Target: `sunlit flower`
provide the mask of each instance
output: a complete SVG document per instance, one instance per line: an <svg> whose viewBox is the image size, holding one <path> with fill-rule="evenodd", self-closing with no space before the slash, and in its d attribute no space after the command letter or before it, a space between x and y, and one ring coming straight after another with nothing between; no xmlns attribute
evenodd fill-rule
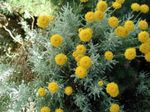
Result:
<svg viewBox="0 0 150 112"><path fill-rule="evenodd" d="M39 16L37 20L37 23L38 27L43 28L43 29L47 28L50 22L53 21L54 17L53 16L49 16L43 15L44 16Z"/></svg>
<svg viewBox="0 0 150 112"><path fill-rule="evenodd" d="M56 93L58 91L59 87L57 83L55 82L51 82L48 84L48 88L51 93Z"/></svg>
<svg viewBox="0 0 150 112"><path fill-rule="evenodd" d="M140 11L140 5L137 3L132 3L131 8L132 10L136 12Z"/></svg>
<svg viewBox="0 0 150 112"><path fill-rule="evenodd" d="M136 49L134 48L128 48L127 50L126 48L124 55L127 60L132 60L136 58Z"/></svg>
<svg viewBox="0 0 150 112"><path fill-rule="evenodd" d="M140 11L143 13L148 13L149 11L149 6L145 4L142 4L140 7Z"/></svg>
<svg viewBox="0 0 150 112"><path fill-rule="evenodd" d="M110 27L114 28L118 26L119 22L118 18L114 16L113 16L108 19L108 23Z"/></svg>
<svg viewBox="0 0 150 112"><path fill-rule="evenodd" d="M42 97L46 95L46 91L44 87L43 89L42 87L38 89L38 95Z"/></svg>
<svg viewBox="0 0 150 112"><path fill-rule="evenodd" d="M64 91L65 94L69 96L73 93L73 88L71 86L67 86Z"/></svg>
<svg viewBox="0 0 150 112"><path fill-rule="evenodd" d="M109 110L111 111L109 112L120 112L120 106L118 104L112 103Z"/></svg>
<svg viewBox="0 0 150 112"><path fill-rule="evenodd" d="M45 106L46 107L42 107L40 111L41 112L50 112L51 111L50 108Z"/></svg>
<svg viewBox="0 0 150 112"><path fill-rule="evenodd" d="M113 82L109 83L108 83L106 87L106 92L112 97L117 97L119 94L119 89L117 84Z"/></svg>
<svg viewBox="0 0 150 112"><path fill-rule="evenodd" d="M87 12L85 15L85 20L90 23L94 22L95 18L94 17L94 12L90 11L91 12Z"/></svg>

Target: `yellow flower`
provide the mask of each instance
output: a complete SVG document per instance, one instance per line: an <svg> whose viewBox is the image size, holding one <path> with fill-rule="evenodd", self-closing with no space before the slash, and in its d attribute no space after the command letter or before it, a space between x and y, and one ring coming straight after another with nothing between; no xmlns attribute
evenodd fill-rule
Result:
<svg viewBox="0 0 150 112"><path fill-rule="evenodd" d="M150 53L150 44L148 43L144 43L140 45L139 49L142 53L147 54L149 51Z"/></svg>
<svg viewBox="0 0 150 112"><path fill-rule="evenodd" d="M113 53L110 51L106 51L104 54L105 59L109 61L113 59Z"/></svg>
<svg viewBox="0 0 150 112"><path fill-rule="evenodd" d="M150 36L148 32L144 31L143 31L139 33L138 36L138 40L143 43L147 42L149 40L149 36Z"/></svg>
<svg viewBox="0 0 150 112"><path fill-rule="evenodd" d="M46 95L46 91L45 88L40 87L38 90L38 95L42 97Z"/></svg>
<svg viewBox="0 0 150 112"><path fill-rule="evenodd" d="M75 71L76 77L81 79L86 77L87 75L87 70L84 68L80 66L78 67L77 67Z"/></svg>
<svg viewBox="0 0 150 112"><path fill-rule="evenodd" d="M109 18L108 21L109 26L113 28L117 27L119 23L119 21L117 17L116 17L113 16Z"/></svg>
<svg viewBox="0 0 150 112"><path fill-rule="evenodd" d="M115 30L115 34L120 37L125 37L129 34L128 33L127 29L122 26L118 26Z"/></svg>
<svg viewBox="0 0 150 112"><path fill-rule="evenodd" d="M111 103L111 106L109 110L111 111L109 112L120 112L120 106L117 104L113 103L112 105Z"/></svg>
<svg viewBox="0 0 150 112"><path fill-rule="evenodd" d="M108 83L106 87L106 92L112 97L117 97L119 94L119 89L117 84L113 82L109 83Z"/></svg>
<svg viewBox="0 0 150 112"><path fill-rule="evenodd" d="M89 69L91 67L92 63L92 61L90 57L86 56L85 56L81 58L79 62L79 65L84 68L87 69Z"/></svg>
<svg viewBox="0 0 150 112"><path fill-rule="evenodd" d="M90 28L86 28L82 30L79 32L79 37L81 41L85 42L89 42L91 40L93 33L92 29Z"/></svg>
<svg viewBox="0 0 150 112"><path fill-rule="evenodd" d="M81 3L85 3L89 1L87 0L80 0Z"/></svg>
<svg viewBox="0 0 150 112"><path fill-rule="evenodd" d="M57 83L56 82L52 82L48 84L48 88L50 92L54 94L55 93L58 91L59 87Z"/></svg>
<svg viewBox="0 0 150 112"><path fill-rule="evenodd" d="M145 60L148 62L150 62L150 52L149 52L145 54Z"/></svg>
<svg viewBox="0 0 150 112"><path fill-rule="evenodd" d="M56 112L64 112L64 110L60 108L59 108L54 111Z"/></svg>
<svg viewBox="0 0 150 112"><path fill-rule="evenodd" d="M59 34L55 34L51 36L50 39L51 44L55 47L57 47L61 45L63 41L62 35L61 37Z"/></svg>
<svg viewBox="0 0 150 112"><path fill-rule="evenodd" d="M51 111L50 108L45 106L46 107L42 107L40 111L41 112L50 112Z"/></svg>
<svg viewBox="0 0 150 112"><path fill-rule="evenodd" d="M64 65L67 61L67 56L65 54L61 53L55 56L55 60L56 64L60 65Z"/></svg>
<svg viewBox="0 0 150 112"><path fill-rule="evenodd" d="M103 80L99 80L101 81L98 81L98 84L101 88L104 84Z"/></svg>
<svg viewBox="0 0 150 112"><path fill-rule="evenodd" d="M80 54L76 51L75 50L72 54L72 55L74 58L78 56Z"/></svg>
<svg viewBox="0 0 150 112"><path fill-rule="evenodd" d="M126 1L124 0L117 0L115 1L121 4L122 4Z"/></svg>
<svg viewBox="0 0 150 112"><path fill-rule="evenodd" d="M97 4L97 10L101 10L103 12L107 9L108 5L106 1L99 1Z"/></svg>
<svg viewBox="0 0 150 112"><path fill-rule="evenodd" d="M131 5L131 9L136 12L140 11L140 5L138 3L134 3Z"/></svg>
<svg viewBox="0 0 150 112"><path fill-rule="evenodd" d="M79 49L80 48L80 46L78 46L79 47L78 50L74 51L72 55L78 63L82 57L84 56L84 52L86 52L86 51L84 51L85 49L83 48L82 50L81 49ZM84 50L83 49L84 49ZM81 52L82 51L82 52ZM84 52L83 52L84 51Z"/></svg>
<svg viewBox="0 0 150 112"><path fill-rule="evenodd" d="M117 2L113 2L112 7L115 9L120 9L122 6L123 5Z"/></svg>
<svg viewBox="0 0 150 112"><path fill-rule="evenodd" d="M75 59L78 63L80 61L83 56L84 58L84 55L82 54L78 54L75 58Z"/></svg>
<svg viewBox="0 0 150 112"><path fill-rule="evenodd" d="M76 52L83 54L87 53L86 52L86 47L85 46L80 44L80 46L79 44L76 48Z"/></svg>
<svg viewBox="0 0 150 112"><path fill-rule="evenodd" d="M100 21L103 20L104 16L104 14L101 10L97 10L96 12L95 10L94 17L96 21Z"/></svg>
<svg viewBox="0 0 150 112"><path fill-rule="evenodd" d="M136 58L136 49L134 48L128 48L127 50L126 48L124 55L127 60L132 60Z"/></svg>
<svg viewBox="0 0 150 112"><path fill-rule="evenodd" d="M148 13L149 11L149 6L145 4L144 4L140 6L140 11L143 13Z"/></svg>
<svg viewBox="0 0 150 112"><path fill-rule="evenodd" d="M129 20L125 22L124 27L129 31L133 31L134 29L134 22L130 20Z"/></svg>
<svg viewBox="0 0 150 112"><path fill-rule="evenodd" d="M73 93L73 88L71 86L67 86L64 91L65 94L69 96Z"/></svg>
<svg viewBox="0 0 150 112"><path fill-rule="evenodd" d="M37 20L37 23L38 27L43 28L44 29L48 27L50 21L53 21L54 17L52 16L46 16L42 15L44 16L39 16Z"/></svg>
<svg viewBox="0 0 150 112"><path fill-rule="evenodd" d="M146 20L141 20L138 25L141 30L147 30L148 28L148 22L147 24Z"/></svg>
<svg viewBox="0 0 150 112"><path fill-rule="evenodd" d="M95 18L94 20L94 12L90 11L91 12L87 12L85 16L85 20L90 23L94 22Z"/></svg>

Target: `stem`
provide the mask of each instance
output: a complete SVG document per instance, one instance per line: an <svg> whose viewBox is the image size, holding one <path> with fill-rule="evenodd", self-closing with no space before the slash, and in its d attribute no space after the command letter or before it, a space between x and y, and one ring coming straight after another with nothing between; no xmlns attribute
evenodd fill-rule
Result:
<svg viewBox="0 0 150 112"><path fill-rule="evenodd" d="M8 32L10 36L14 41L19 43L19 44L23 45L23 41L21 42L20 42L15 38L10 30L5 27L7 26L3 26L4 30Z"/></svg>
<svg viewBox="0 0 150 112"><path fill-rule="evenodd" d="M138 13L136 17L135 16L134 21L140 16L141 12L139 13Z"/></svg>

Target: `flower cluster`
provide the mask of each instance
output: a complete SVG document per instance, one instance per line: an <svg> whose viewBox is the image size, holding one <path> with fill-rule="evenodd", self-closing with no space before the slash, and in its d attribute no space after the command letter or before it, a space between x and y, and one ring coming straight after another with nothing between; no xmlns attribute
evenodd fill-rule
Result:
<svg viewBox="0 0 150 112"><path fill-rule="evenodd" d="M106 1L99 1L97 4L96 11L94 12L90 11L85 14L85 20L90 23L94 22L95 21L102 21L104 17L104 13L108 7L108 5Z"/></svg>
<svg viewBox="0 0 150 112"><path fill-rule="evenodd" d="M89 80L92 78L97 81L96 87L103 88L100 90L106 90L106 94L112 98L118 97L120 92L118 84L114 82L106 82L102 79L98 81L99 76L93 77L91 72L98 71L96 67L102 63L98 60L102 60L103 64L106 63L106 65L114 61L115 61L117 55L123 55L126 60L131 61L135 59L138 55L137 50L139 50L144 56L146 61L150 63L150 35L148 31L148 24L145 20L141 20L137 22L130 18L123 21L119 18L113 15L107 15L108 4L106 1L100 0L96 5L95 11L88 11L84 17L87 24L78 30L78 35L76 32L76 40L72 47L66 53L66 49L62 50L65 45L66 40L65 36L58 33L51 35L49 40L52 49L56 51L53 58L56 66L61 70L62 70L65 75L69 73L73 76L75 76L75 80L84 82L86 79ZM124 48L119 51L120 54L117 54L113 48L108 48L104 50L101 58L101 53L99 53L99 50L95 50L95 54L91 52L91 42L95 48L101 48L101 43L106 42L103 39L98 42L96 38L103 38L102 36L105 36L105 34L101 36L96 34L99 31L94 31L98 29L96 24L105 22L106 26L104 30L110 32L108 33L112 34L107 36L113 36L117 41L124 42L136 33L137 37L135 38L140 44L139 48L136 46L129 46ZM63 93L69 98L78 92L78 88L80 84L73 83L71 86L70 82L68 85L68 81L72 82L71 76L65 77L61 76L63 77L62 81L53 81L49 82L47 89L41 86L38 90L38 94L41 98L49 94L47 91L52 95L59 93L62 94L61 89L62 91L62 86L60 86L63 82L68 86L63 87ZM141 5L134 3L130 6L133 11L145 13L149 12L149 7L146 5ZM37 23L39 27L44 28L48 27L49 19L46 17L39 17ZM112 7L116 10L121 8L125 1L126 0L116 0L112 3ZM111 112L119 112L121 109L118 103L111 103L109 110ZM45 106L41 108L41 112L49 112L52 110L48 107ZM54 112L62 112L65 111L61 108L57 108ZM83 3L87 2L89 0L79 0ZM80 87L87 92L92 90L87 90L83 87ZM94 56L100 57L96 60ZM100 93L99 90L95 92ZM39 18L45 18L43 20ZM97 66L94 66L96 62ZM63 70L67 68L65 72L65 70ZM107 40L111 41L110 39ZM69 72L66 72L68 70ZM52 79L55 80L57 79Z"/></svg>
<svg viewBox="0 0 150 112"><path fill-rule="evenodd" d="M77 62L77 66L78 66L75 70L76 77L81 79L86 77L88 73L88 69L91 67L92 63L92 61L90 57L86 55L86 53L87 49L85 45L81 44L80 44L76 46L76 50L72 53L72 55L76 61ZM90 28L80 28L79 31L79 37L82 42L89 42L91 39L93 35L93 30Z"/></svg>
<svg viewBox="0 0 150 112"><path fill-rule="evenodd" d="M140 12L139 11L142 13L148 13L149 11L149 6L145 4L139 5L141 4L135 3L134 2L131 6L131 9L136 12Z"/></svg>
<svg viewBox="0 0 150 112"><path fill-rule="evenodd" d="M118 9L120 9L125 1L126 0L115 0L115 2L113 2L112 7L117 10Z"/></svg>

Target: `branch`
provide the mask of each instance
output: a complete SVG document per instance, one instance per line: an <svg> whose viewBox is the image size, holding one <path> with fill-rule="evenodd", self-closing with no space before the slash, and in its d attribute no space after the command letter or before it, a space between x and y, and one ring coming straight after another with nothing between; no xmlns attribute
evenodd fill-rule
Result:
<svg viewBox="0 0 150 112"><path fill-rule="evenodd" d="M7 26L3 26L4 30L8 32L10 36L14 41L19 43L19 44L23 45L23 41L18 41L13 35L11 31L7 28L5 27Z"/></svg>

